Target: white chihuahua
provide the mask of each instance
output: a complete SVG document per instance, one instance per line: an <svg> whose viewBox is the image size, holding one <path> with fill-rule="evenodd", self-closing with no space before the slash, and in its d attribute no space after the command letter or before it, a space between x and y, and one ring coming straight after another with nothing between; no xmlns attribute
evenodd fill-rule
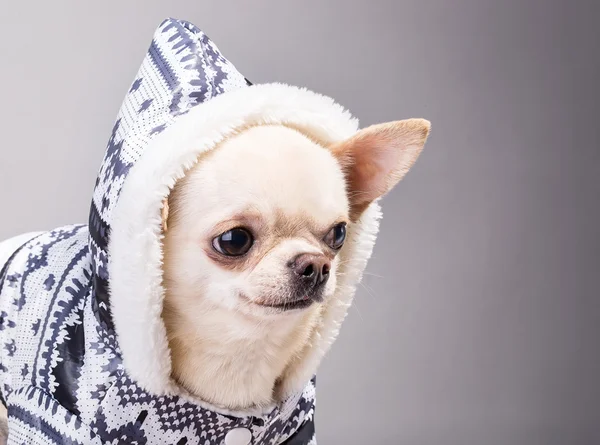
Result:
<svg viewBox="0 0 600 445"><path fill-rule="evenodd" d="M314 373L337 335L373 247L380 215L377 201L395 186L415 162L428 136L430 125L425 119L410 119L375 125L359 131L357 122L344 109L326 97L295 87L273 84L236 89L195 107L146 145L148 132L160 131L153 120L118 119L95 188L89 225L69 226L38 234L31 234L0 244L0 385L1 401L7 406L10 443L76 443L171 443L250 444L314 444ZM168 100L154 113L172 112ZM130 101L142 104L135 90ZM125 109L139 109L126 102Z"/></svg>
<svg viewBox="0 0 600 445"><path fill-rule="evenodd" d="M322 323L322 307L335 295L340 251L343 247L347 229L373 201L384 195L400 180L417 158L429 131L429 122L414 119L372 126L343 141L329 147L321 146L296 130L280 126L259 126L245 130L205 156L175 187L164 207L165 250L164 281L166 291L164 314L176 380L193 393L215 405L235 409L269 405L277 398L287 375L294 373L297 360L310 345L317 326Z"/></svg>

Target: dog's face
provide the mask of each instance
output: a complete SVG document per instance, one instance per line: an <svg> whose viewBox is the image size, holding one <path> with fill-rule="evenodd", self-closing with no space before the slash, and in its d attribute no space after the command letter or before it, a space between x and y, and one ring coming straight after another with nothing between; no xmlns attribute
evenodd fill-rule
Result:
<svg viewBox="0 0 600 445"><path fill-rule="evenodd" d="M171 352L173 377L180 384L206 401L228 408L265 406L283 394L298 362L327 314L327 303L338 297L336 288L343 277L342 262L352 258L345 233L355 236L354 225L371 202L389 191L412 165L423 145L430 125L424 120L408 120L370 127L357 133L349 139L330 146L321 146L294 130L281 126L263 126L246 129L202 156L175 186L163 207L164 256L163 281L166 291L163 314Z"/></svg>
<svg viewBox="0 0 600 445"><path fill-rule="evenodd" d="M228 140L215 150L205 156L177 187L169 202L167 246L179 246L176 251L168 250L169 276L177 282L177 287L189 290L200 306L210 305L258 316L280 316L298 312L331 297L336 285L336 270L349 222L349 202L346 190L346 180L340 164L333 154L294 130L278 126L253 127Z"/></svg>
<svg viewBox="0 0 600 445"><path fill-rule="evenodd" d="M323 147L296 131L282 126L265 126L250 128L227 140L214 150L204 155L176 186L165 206L165 286L172 296L169 304L184 317L196 317L203 312L217 308L254 317L275 318L294 316L331 298L336 288L336 278L347 230L373 200L383 195L395 185L412 164L425 141L429 127L427 121L411 120L370 127L348 140L330 147Z"/></svg>

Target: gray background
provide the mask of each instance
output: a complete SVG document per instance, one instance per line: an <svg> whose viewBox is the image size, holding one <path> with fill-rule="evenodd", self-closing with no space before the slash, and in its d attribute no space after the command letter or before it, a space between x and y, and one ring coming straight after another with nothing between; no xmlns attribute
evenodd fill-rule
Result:
<svg viewBox="0 0 600 445"><path fill-rule="evenodd" d="M385 218L373 261L338 341L322 366L319 378L317 426L320 444L414 444L583 445L600 443L600 311L599 293L600 239L600 165L598 93L599 62L598 2L534 0L273 1L235 2L179 1L103 2L3 2L0 18L0 119L3 139L0 148L0 238L26 231L85 221L95 177L119 105L142 60L155 27L168 15L189 20L201 27L248 78L255 82L280 81L305 86L336 98L360 118L363 125L409 117L426 117L433 122L433 134L417 165L384 203Z"/></svg>

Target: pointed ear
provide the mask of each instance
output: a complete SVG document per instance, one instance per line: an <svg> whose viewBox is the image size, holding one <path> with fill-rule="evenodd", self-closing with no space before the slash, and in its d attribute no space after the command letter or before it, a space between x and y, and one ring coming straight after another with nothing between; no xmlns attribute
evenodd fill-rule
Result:
<svg viewBox="0 0 600 445"><path fill-rule="evenodd" d="M350 218L355 221L373 201L389 192L402 178L412 166L418 157L427 139L430 129L430 122L424 119L409 119L374 125L359 131L353 137L329 147L341 164L346 176L350 203Z"/></svg>
<svg viewBox="0 0 600 445"><path fill-rule="evenodd" d="M168 228L167 224L169 213L169 207L168 198L163 199L163 204L161 212L162 226L163 233L164 232L166 232Z"/></svg>

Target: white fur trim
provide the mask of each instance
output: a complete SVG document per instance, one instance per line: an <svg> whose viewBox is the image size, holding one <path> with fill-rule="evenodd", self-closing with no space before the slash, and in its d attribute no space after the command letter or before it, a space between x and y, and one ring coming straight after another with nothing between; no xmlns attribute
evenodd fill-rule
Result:
<svg viewBox="0 0 600 445"><path fill-rule="evenodd" d="M358 129L358 122L344 109L330 98L302 89L281 84L254 85L226 93L196 107L168 128L152 142L129 173L114 212L109 249L109 265L111 309L126 370L141 386L157 394L183 392L171 379L171 362L165 327L161 317L164 294L162 285L161 208L163 200L175 183L197 160L201 153L211 149L228 137L249 126L265 124L283 124L294 128L323 144L330 144L351 137ZM321 359L336 337L372 250L378 228L379 207L374 203L360 221L350 227L343 260L347 262L341 273L337 294L326 309L323 323L313 339L312 344L284 384L285 394L300 391L316 370Z"/></svg>

